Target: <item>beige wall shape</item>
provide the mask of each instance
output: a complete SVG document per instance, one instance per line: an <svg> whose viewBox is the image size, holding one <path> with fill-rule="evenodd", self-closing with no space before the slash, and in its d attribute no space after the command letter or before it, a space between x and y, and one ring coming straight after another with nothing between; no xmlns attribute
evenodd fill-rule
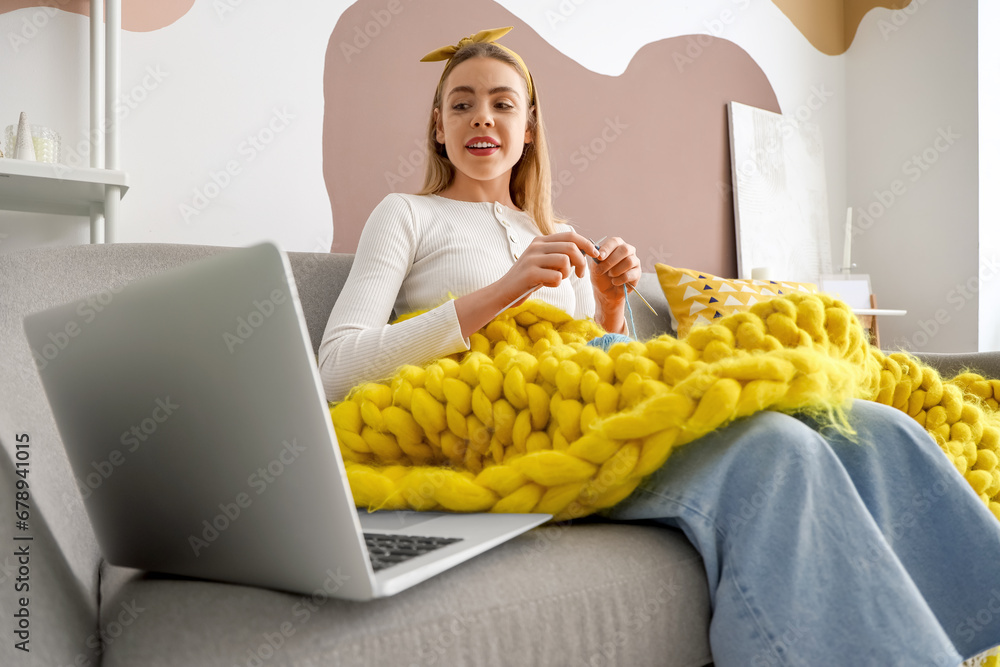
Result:
<svg viewBox="0 0 1000 667"><path fill-rule="evenodd" d="M699 35L664 39L640 48L622 76L608 76L591 72L555 49L519 19L491 0L429 0L419 5L401 4L399 12L387 18L385 0L361 0L346 10L331 33L326 57L323 167L333 214L335 252L353 252L366 219L376 204L390 191L415 192L422 185L425 135L434 89L445 64L418 62L425 53L485 28L515 26L501 41L522 55L535 79L543 109L552 155L556 209L588 237L620 236L635 246L646 271L657 261L735 277L736 263L726 104L730 99L780 113L776 97L765 75L749 55L730 41Z"/></svg>
<svg viewBox="0 0 1000 667"><path fill-rule="evenodd" d="M194 0L122 0L122 29L137 32L143 32L161 29L173 23L187 13L194 4ZM24 8L35 7L51 7L89 17L90 4L89 0L0 0L0 14Z"/></svg>
<svg viewBox="0 0 1000 667"><path fill-rule="evenodd" d="M863 17L874 8L879 7L896 10L909 6L912 0L773 0L775 5L784 13L813 46L820 51L829 55L841 55L848 49L854 40L858 27Z"/></svg>

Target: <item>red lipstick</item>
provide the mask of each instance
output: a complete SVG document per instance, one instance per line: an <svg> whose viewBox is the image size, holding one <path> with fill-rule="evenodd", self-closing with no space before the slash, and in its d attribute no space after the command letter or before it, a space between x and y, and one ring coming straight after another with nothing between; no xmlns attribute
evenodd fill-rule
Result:
<svg viewBox="0 0 1000 667"><path fill-rule="evenodd" d="M488 156L498 151L500 146L500 142L492 137L484 136L473 138L466 143L465 147L471 154L479 156Z"/></svg>

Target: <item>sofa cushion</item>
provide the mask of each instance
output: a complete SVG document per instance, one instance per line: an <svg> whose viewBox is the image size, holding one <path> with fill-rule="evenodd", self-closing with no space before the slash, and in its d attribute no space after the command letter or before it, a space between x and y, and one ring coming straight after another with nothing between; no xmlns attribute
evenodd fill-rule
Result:
<svg viewBox="0 0 1000 667"><path fill-rule="evenodd" d="M708 273L656 263L655 267L661 288L670 306L670 314L679 336L686 336L693 326L712 324L712 320L732 313L745 311L756 303L794 292L816 294L818 290L815 284L765 280L738 280L721 278Z"/></svg>
<svg viewBox="0 0 1000 667"><path fill-rule="evenodd" d="M116 635L106 647L104 667L187 665L397 665L625 665L692 666L710 663L708 640L709 599L702 561L681 533L668 528L587 522L576 525L557 524L534 530L396 596L369 602L306 597L263 589L141 573L110 567L103 584L102 627Z"/></svg>

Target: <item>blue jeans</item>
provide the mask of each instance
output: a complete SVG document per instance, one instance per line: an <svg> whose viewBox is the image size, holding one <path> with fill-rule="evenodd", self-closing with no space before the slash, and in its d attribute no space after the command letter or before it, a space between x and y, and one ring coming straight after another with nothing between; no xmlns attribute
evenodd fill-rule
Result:
<svg viewBox="0 0 1000 667"><path fill-rule="evenodd" d="M908 416L890 407L857 400L850 414L859 439L854 443L805 419L772 412L757 413L675 450L668 463L604 516L617 520L652 520L681 529L701 554L706 569L712 604L710 639L715 665L747 667L778 665L908 665L953 666L1000 643L1000 525L926 432Z"/></svg>

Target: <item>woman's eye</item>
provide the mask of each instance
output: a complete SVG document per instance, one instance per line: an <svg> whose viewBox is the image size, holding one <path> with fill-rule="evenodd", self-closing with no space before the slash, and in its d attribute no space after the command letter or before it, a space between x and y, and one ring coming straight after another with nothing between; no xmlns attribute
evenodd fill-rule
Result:
<svg viewBox="0 0 1000 667"><path fill-rule="evenodd" d="M458 102L453 105L452 108L459 111L468 109L471 106L467 103L463 102Z"/></svg>
<svg viewBox="0 0 1000 667"><path fill-rule="evenodd" d="M505 110L509 110L514 108L514 105L510 103L505 101L501 101L496 104L497 108Z"/></svg>

